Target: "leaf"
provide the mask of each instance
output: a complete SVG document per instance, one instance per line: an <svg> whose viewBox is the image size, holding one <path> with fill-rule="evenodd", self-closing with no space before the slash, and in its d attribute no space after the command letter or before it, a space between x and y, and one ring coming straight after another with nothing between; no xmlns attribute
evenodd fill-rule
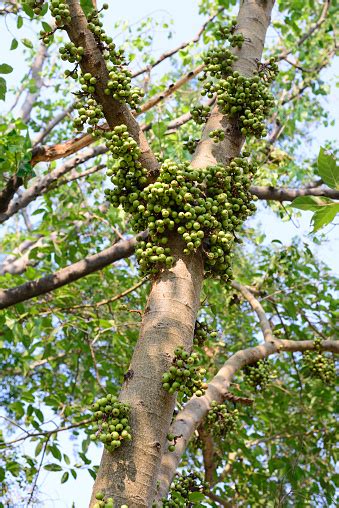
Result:
<svg viewBox="0 0 339 508"><path fill-rule="evenodd" d="M34 48L32 43L29 39L25 38L24 38L22 39L21 40L21 41L25 47L29 48L30 49Z"/></svg>
<svg viewBox="0 0 339 508"><path fill-rule="evenodd" d="M299 197L295 198L291 204L292 207L303 210L314 211L318 211L319 207L326 206L328 202L332 202L329 198L309 196L301 196L303 197Z"/></svg>
<svg viewBox="0 0 339 508"><path fill-rule="evenodd" d="M43 445L43 441L39 441L39 442L36 447L35 450L35 457L37 457L40 453L42 449Z"/></svg>
<svg viewBox="0 0 339 508"><path fill-rule="evenodd" d="M5 100L5 98L7 90L6 82L4 78L0 77L0 100Z"/></svg>
<svg viewBox="0 0 339 508"><path fill-rule="evenodd" d="M206 499L204 495L200 492L191 492L189 495L189 500L194 502L205 501Z"/></svg>
<svg viewBox="0 0 339 508"><path fill-rule="evenodd" d="M11 65L5 64L0 64L0 74L8 74L12 72L13 71L13 67L9 66Z"/></svg>
<svg viewBox="0 0 339 508"><path fill-rule="evenodd" d="M323 207L319 211L315 212L312 218L312 223L314 227L313 232L315 232L332 222L337 214L339 213L339 203L333 202L333 203Z"/></svg>
<svg viewBox="0 0 339 508"><path fill-rule="evenodd" d="M48 471L62 471L62 467L58 464L52 463L44 466L44 469Z"/></svg>
<svg viewBox="0 0 339 508"><path fill-rule="evenodd" d="M319 174L323 181L331 188L335 189L339 189L339 168L336 161L335 157L323 148L321 148L319 153L318 160L318 168Z"/></svg>
<svg viewBox="0 0 339 508"><path fill-rule="evenodd" d="M67 472L64 472L61 478L61 482L62 484L67 482L69 478L69 472L65 471Z"/></svg>
<svg viewBox="0 0 339 508"><path fill-rule="evenodd" d="M42 26L46 33L47 32L51 32L52 31L52 27L47 23L48 22L42 21Z"/></svg>
<svg viewBox="0 0 339 508"><path fill-rule="evenodd" d="M32 19L34 17L34 13L32 8L27 5L27 3L22 3L22 8L25 13Z"/></svg>
<svg viewBox="0 0 339 508"><path fill-rule="evenodd" d="M20 29L23 25L23 20L22 16L18 16L17 21L17 28Z"/></svg>
<svg viewBox="0 0 339 508"><path fill-rule="evenodd" d="M80 0L80 2L82 9L87 17L89 13L93 10L93 5L92 0Z"/></svg>
<svg viewBox="0 0 339 508"><path fill-rule="evenodd" d="M18 43L17 39L14 38L12 41L10 48L10 50L14 50L18 47Z"/></svg>

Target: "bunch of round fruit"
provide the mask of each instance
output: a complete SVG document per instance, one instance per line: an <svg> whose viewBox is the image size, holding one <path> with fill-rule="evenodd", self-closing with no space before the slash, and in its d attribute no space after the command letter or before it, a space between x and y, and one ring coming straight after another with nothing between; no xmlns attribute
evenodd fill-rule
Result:
<svg viewBox="0 0 339 508"><path fill-rule="evenodd" d="M239 413L237 409L231 410L228 408L226 404L219 404L215 401L212 401L211 408L208 412L206 418L206 424L208 427L208 429L212 429L213 434L217 437L218 436L222 436L226 434L235 430L237 426L239 418Z"/></svg>
<svg viewBox="0 0 339 508"><path fill-rule="evenodd" d="M178 392L184 402L195 394L197 397L201 397L204 393L207 387L207 384L203 382L203 377L206 373L206 370L198 366L199 362L199 357L197 353L192 353L190 354L182 348L177 348L175 351L175 356L169 371L163 374L162 379L162 387L171 394Z"/></svg>
<svg viewBox="0 0 339 508"><path fill-rule="evenodd" d="M199 492L203 494L204 491L209 488L208 484L205 482L202 474L193 472L191 473L184 472L180 475L177 475L174 479L169 490L168 499L164 499L162 506L165 508L182 508L192 506L196 504L190 502L190 495L195 492Z"/></svg>
<svg viewBox="0 0 339 508"><path fill-rule="evenodd" d="M205 323L201 323L198 321L196 321L195 326L193 343L197 346L202 346L204 343L208 338L209 337L214 339L218 336L217 332L210 327Z"/></svg>
<svg viewBox="0 0 339 508"><path fill-rule="evenodd" d="M315 346L313 351L306 351L303 356L303 361L307 371L308 371L311 376L322 380L324 384L333 385L336 377L335 366L334 361L322 354L321 349L321 338L314 338L314 346Z"/></svg>
<svg viewBox="0 0 339 508"><path fill-rule="evenodd" d="M246 377L246 381L255 389L265 390L272 376L272 368L270 364L266 358L257 362L251 365L249 365L244 368L244 372Z"/></svg>
<svg viewBox="0 0 339 508"><path fill-rule="evenodd" d="M116 397L108 393L106 396L93 403L92 408L96 422L92 429L92 433L89 438L94 441L98 440L102 442L108 450L112 452L116 449L120 447L124 440L131 441L131 428L129 424L129 406L118 401Z"/></svg>

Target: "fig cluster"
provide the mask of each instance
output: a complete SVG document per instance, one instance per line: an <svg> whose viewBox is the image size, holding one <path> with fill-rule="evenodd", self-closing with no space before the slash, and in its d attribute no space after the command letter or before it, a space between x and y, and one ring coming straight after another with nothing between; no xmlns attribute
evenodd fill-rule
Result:
<svg viewBox="0 0 339 508"><path fill-rule="evenodd" d="M207 122L210 112L211 108L209 106L199 105L194 107L193 107L190 113L193 120L198 124L203 124Z"/></svg>
<svg viewBox="0 0 339 508"><path fill-rule="evenodd" d="M51 14L54 18L57 26L60 26L71 21L71 17L69 9L67 3L61 0L52 0L50 4L50 8Z"/></svg>
<svg viewBox="0 0 339 508"><path fill-rule="evenodd" d="M239 417L239 413L237 409L232 410L228 408L226 404L219 404L215 401L212 401L211 408L208 412L206 418L206 426L210 429L215 437L221 437L228 433L232 432L237 428L238 424Z"/></svg>
<svg viewBox="0 0 339 508"><path fill-rule="evenodd" d="M229 27L219 27L215 32L217 39L221 40L222 44L211 48L204 57L205 69L200 79L205 82L201 94L210 98L217 97L217 102L221 112L238 121L240 131L244 136L253 135L258 138L266 136L265 120L274 105L274 100L268 86L275 78L278 72L278 67L273 57L266 64L257 62L257 68L252 76L248 77L243 76L233 68L238 57L234 53L231 48L237 47L241 48L245 39L241 33L235 34L236 26L236 21L233 21ZM230 43L229 49L224 47L225 41Z"/></svg>
<svg viewBox="0 0 339 508"><path fill-rule="evenodd" d="M221 141L225 138L225 132L221 129L216 129L211 131L210 130L209 137L216 143L217 143Z"/></svg>
<svg viewBox="0 0 339 508"><path fill-rule="evenodd" d="M173 452L175 451L175 448L176 442L179 437L172 434L167 434L167 440L172 444L169 444L168 449L168 451Z"/></svg>
<svg viewBox="0 0 339 508"><path fill-rule="evenodd" d="M123 441L129 441L132 439L131 434L131 428L129 424L129 406L118 401L116 397L108 393L106 396L93 403L92 408L96 422L92 428L92 433L89 438L94 441L101 441L105 446L108 451L112 452L122 445Z"/></svg>
<svg viewBox="0 0 339 508"><path fill-rule="evenodd" d="M216 25L214 32L216 39L223 41L228 41L232 47L236 47L241 48L244 41L244 37L242 33L235 34L237 27L237 20L233 19L228 26L222 25Z"/></svg>
<svg viewBox="0 0 339 508"><path fill-rule="evenodd" d="M73 124L75 129L79 131L83 131L86 124L88 124L87 131L88 133L92 133L95 127L98 123L104 116L102 106L96 102L96 100L92 98L87 98L87 100L82 96L81 100L77 101L75 105L75 109L78 113L78 117L74 119Z"/></svg>
<svg viewBox="0 0 339 508"><path fill-rule="evenodd" d="M306 369L310 376L316 378L320 379L324 384L333 385L335 382L336 374L334 361L323 354L322 355L321 346L322 341L321 338L314 338L314 350L306 351L303 355L303 362Z"/></svg>
<svg viewBox="0 0 339 508"><path fill-rule="evenodd" d="M199 139L193 139L188 136L184 136L183 139L183 147L191 154L193 154L195 152Z"/></svg>
<svg viewBox="0 0 339 508"><path fill-rule="evenodd" d="M213 339L215 339L218 335L219 334L205 323L201 323L198 321L196 321L195 326L193 342L193 344L199 347L201 347L204 343L209 337Z"/></svg>
<svg viewBox="0 0 339 508"><path fill-rule="evenodd" d="M246 377L246 381L255 389L265 390L272 376L272 369L271 365L267 359L263 359L251 365L249 365L244 368L244 372Z"/></svg>
<svg viewBox="0 0 339 508"><path fill-rule="evenodd" d="M164 373L162 377L162 387L171 394L178 392L183 401L184 402L195 394L198 397L202 396L208 385L202 381L206 372L207 371L199 366L199 357L197 353L192 353L190 354L182 348L177 348L175 351L175 356L170 367L168 372Z"/></svg>
<svg viewBox="0 0 339 508"><path fill-rule="evenodd" d="M59 48L59 52L63 61L68 61L71 63L80 62L84 53L84 48L80 46L81 47L76 47L76 46L73 42L69 42Z"/></svg>
<svg viewBox="0 0 339 508"><path fill-rule="evenodd" d="M185 243L184 254L189 254L202 247L205 258L206 275L221 276L227 281L232 275L231 265L232 255L231 250L235 239L234 232L240 229L243 222L255 209L249 189L256 168L243 157L234 158L228 166L216 166L195 170L191 169L188 162L179 164L167 159L161 166L159 175L156 181L147 185L147 172L142 167L138 159L140 151L135 141L129 136L126 126L120 126L104 136L111 136L108 146L113 156L120 159L118 164L109 173L116 188L104 191L114 206L122 205L125 211L132 215L131 225L137 233L149 229L149 241L139 242L136 254L142 274L156 274L161 269L172 265L173 257L167 245L171 231L176 231Z"/></svg>
<svg viewBox="0 0 339 508"><path fill-rule="evenodd" d="M100 492L98 492L95 494L95 498L97 502L94 504L94 508L114 508L114 502L113 498L105 498L105 497L104 493Z"/></svg>
<svg viewBox="0 0 339 508"><path fill-rule="evenodd" d="M192 506L194 505L190 503L190 494L194 492L198 492L202 493L209 488L208 483L204 481L203 474L194 472L190 473L184 472L180 475L177 475L174 479L171 485L168 495L168 499L163 499L162 506L165 508L182 508Z"/></svg>
<svg viewBox="0 0 339 508"><path fill-rule="evenodd" d="M107 62L107 68L109 72L109 79L106 85L105 94L111 96L118 101L126 103L133 109L137 111L140 109L140 103L144 94L143 90L137 87L133 87L131 84L132 75L126 66L124 50L117 48L112 39L104 31L103 24L100 20L98 11L94 10L88 15L88 28L94 35L103 54L104 58ZM108 8L108 4L104 4L103 8Z"/></svg>
<svg viewBox="0 0 339 508"><path fill-rule="evenodd" d="M22 2L32 9L34 14L38 16L41 14L43 5L44 5L45 1L43 0L24 0L24 2Z"/></svg>
<svg viewBox="0 0 339 508"><path fill-rule="evenodd" d="M95 503L93 508L114 508L114 501L112 497L106 498L104 493L99 491L100 492L96 492L95 497L95 498L97 502ZM123 504L125 505L120 505L120 508L128 508L128 505Z"/></svg>

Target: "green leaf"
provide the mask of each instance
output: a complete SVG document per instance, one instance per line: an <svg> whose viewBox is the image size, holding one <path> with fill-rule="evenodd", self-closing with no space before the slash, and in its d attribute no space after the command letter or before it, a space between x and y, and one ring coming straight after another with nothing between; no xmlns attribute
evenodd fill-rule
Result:
<svg viewBox="0 0 339 508"><path fill-rule="evenodd" d="M64 472L62 476L61 481L62 484L67 482L69 478L69 472L65 471L67 472Z"/></svg>
<svg viewBox="0 0 339 508"><path fill-rule="evenodd" d="M22 16L18 16L17 21L17 28L20 29L23 25L23 20Z"/></svg>
<svg viewBox="0 0 339 508"><path fill-rule="evenodd" d="M300 197L296 197L291 204L292 207L302 210L316 211L321 207L326 205L328 201L332 201L328 199L330 198L319 197L309 196L304 196Z"/></svg>
<svg viewBox="0 0 339 508"><path fill-rule="evenodd" d="M14 50L18 47L18 43L17 39L14 38L12 41L10 48L10 50Z"/></svg>
<svg viewBox="0 0 339 508"><path fill-rule="evenodd" d="M339 203L334 202L323 207L319 210L315 212L312 218L312 223L314 227L313 232L315 232L332 222L337 214L339 213Z"/></svg>
<svg viewBox="0 0 339 508"><path fill-rule="evenodd" d="M62 467L58 464L52 463L44 466L44 469L48 471L62 471Z"/></svg>
<svg viewBox="0 0 339 508"><path fill-rule="evenodd" d="M7 90L6 82L4 78L0 77L0 100L5 100L5 98Z"/></svg>
<svg viewBox="0 0 339 508"><path fill-rule="evenodd" d="M21 40L21 41L25 47L29 48L30 49L34 48L32 43L29 39L25 38L24 38L22 39Z"/></svg>
<svg viewBox="0 0 339 508"><path fill-rule="evenodd" d="M339 189L339 168L337 164L334 156L328 152L323 148L321 148L319 153L318 160L318 168L319 174L325 184L334 189Z"/></svg>
<svg viewBox="0 0 339 508"><path fill-rule="evenodd" d="M92 0L80 0L80 3L83 10L86 16L87 17L89 13L93 10L93 5Z"/></svg>
<svg viewBox="0 0 339 508"><path fill-rule="evenodd" d="M35 457L37 457L40 453L43 447L43 441L39 441L39 442L36 447L35 450Z"/></svg>
<svg viewBox="0 0 339 508"><path fill-rule="evenodd" d="M206 499L206 497L200 492L191 492L189 495L189 500L193 502L205 501Z"/></svg>
<svg viewBox="0 0 339 508"><path fill-rule="evenodd" d="M51 32L52 31L52 27L47 23L48 22L42 21L42 26L46 33L47 32Z"/></svg>
<svg viewBox="0 0 339 508"><path fill-rule="evenodd" d="M12 72L13 71L13 67L9 66L11 65L5 64L0 64L0 74L8 74Z"/></svg>
<svg viewBox="0 0 339 508"><path fill-rule="evenodd" d="M34 13L32 8L27 5L26 3L22 3L22 8L25 13L32 19L34 17Z"/></svg>

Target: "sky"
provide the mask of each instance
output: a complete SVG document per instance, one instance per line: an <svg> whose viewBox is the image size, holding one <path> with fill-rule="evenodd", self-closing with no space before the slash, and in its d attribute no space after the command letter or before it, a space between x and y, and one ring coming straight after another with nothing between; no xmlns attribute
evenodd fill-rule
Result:
<svg viewBox="0 0 339 508"><path fill-rule="evenodd" d="M192 38L200 28L205 18L198 15L197 0L152 0L126 0L117 2L108 2L112 7L106 15L105 26L108 30L110 15L114 21L121 19L131 24L137 23L145 17L150 16L159 21L166 22L173 20L173 37L168 41L161 29L155 32L153 45L151 49L153 55L159 55L164 51ZM265 214L261 213L260 217L252 219L250 225L260 227L266 234L265 244L269 244L273 239L278 239L285 244L289 244L294 236L300 237L311 246L313 251L317 253L317 257L327 263L335 273L339 274L339 238L335 227L331 225L325 230L328 234L328 241L319 246L313 244L310 225L311 213L307 212L302 213L301 217L293 222L283 222L277 219L272 211L267 208ZM92 488L92 479L86 471L79 470L77 481L70 480L64 485L60 485L61 474L44 472L39 481L44 508L71 508L73 500L76 508L82 508L87 506ZM9 21L8 26L9 32L1 25L0 63L6 62L14 66L14 72L6 77L10 84L18 83L25 69L24 59L20 51L10 52L9 49L13 35L18 37L15 25ZM335 127L316 126L316 138L311 149L315 156L326 139L336 139ZM330 105L330 111L333 116L338 116L339 106L339 96L338 89L333 86L331 93L327 99ZM60 438L66 453L72 456L72 444L65 435ZM101 450L91 447L89 455L97 465L101 455ZM338 65L323 73L326 78L332 80L338 69ZM10 94L5 104L0 104L0 111L6 111L12 103L12 98ZM34 41L34 33L28 29L19 37L31 37ZM160 75L166 67L158 66ZM32 449L27 444L27 451ZM274 37L272 33L267 37Z"/></svg>

